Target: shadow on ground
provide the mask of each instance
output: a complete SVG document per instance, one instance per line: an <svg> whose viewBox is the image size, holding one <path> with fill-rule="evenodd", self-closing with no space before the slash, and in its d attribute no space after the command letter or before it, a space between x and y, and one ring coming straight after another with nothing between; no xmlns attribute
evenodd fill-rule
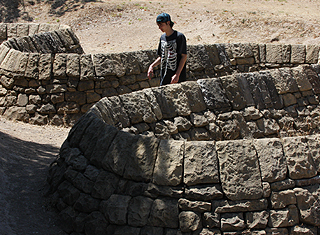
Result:
<svg viewBox="0 0 320 235"><path fill-rule="evenodd" d="M46 175L50 164L56 157L60 149L51 145L35 143L18 139L4 133L0 132L0 234L5 235L26 234L43 234L54 235L65 234L59 227L58 214L49 206L48 199L43 196L46 188Z"/></svg>

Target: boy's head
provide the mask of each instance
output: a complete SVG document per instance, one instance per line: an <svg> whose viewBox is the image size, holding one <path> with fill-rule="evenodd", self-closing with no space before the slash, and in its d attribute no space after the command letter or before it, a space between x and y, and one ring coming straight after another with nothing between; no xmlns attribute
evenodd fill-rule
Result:
<svg viewBox="0 0 320 235"><path fill-rule="evenodd" d="M174 24L175 23L171 21L171 18L169 14L165 13L162 13L158 15L156 19L156 21L158 25L162 23L167 23L169 22L171 28L172 28Z"/></svg>

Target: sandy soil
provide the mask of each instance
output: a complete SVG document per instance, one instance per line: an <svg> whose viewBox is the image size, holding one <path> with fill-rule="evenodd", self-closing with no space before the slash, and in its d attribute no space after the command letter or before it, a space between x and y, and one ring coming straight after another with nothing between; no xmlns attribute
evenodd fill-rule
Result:
<svg viewBox="0 0 320 235"><path fill-rule="evenodd" d="M36 10L34 6L27 6L26 10L34 22L62 23L72 26L79 38L86 53L103 53L129 51L134 51L144 49L152 49L157 47L161 31L156 27L155 18L160 12L168 12L175 23L174 29L186 34L188 44L205 44L235 42L278 43L303 44L320 44L320 30L319 18L320 2L316 0L199 0L191 0L149 1L145 0L139 1L124 0L118 1L103 0L96 2L90 2L83 6L73 6L73 10L61 16L47 14L48 5L41 4ZM63 10L59 7L56 11Z"/></svg>
<svg viewBox="0 0 320 235"><path fill-rule="evenodd" d="M205 44L235 42L278 43L303 44L320 44L319 18L320 2L316 0L201 0L193 1L175 0L158 2L154 1L135 1L127 0L117 1L105 0L97 2L89 2L84 5L78 4L72 4L68 1L55 11L65 12L61 15L49 14L50 6L42 1L38 4L32 5L32 0L25 1L25 13L33 22L44 23L58 23L71 25L77 34L86 53L104 53L141 50L156 48L161 34L155 23L156 16L162 12L168 12L175 23L174 29L183 32L186 36L189 44ZM25 234L64 234L58 226L57 215L49 205L43 194L48 166L55 158L63 141L66 137L69 129L48 126L40 127L18 122L13 122L0 118L0 234L6 235ZM21 17L16 22L26 22Z"/></svg>

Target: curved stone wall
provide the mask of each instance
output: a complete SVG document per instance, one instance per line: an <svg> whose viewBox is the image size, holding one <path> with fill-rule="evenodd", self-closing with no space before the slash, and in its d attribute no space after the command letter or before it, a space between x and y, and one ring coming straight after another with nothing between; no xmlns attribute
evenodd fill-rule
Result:
<svg viewBox="0 0 320 235"><path fill-rule="evenodd" d="M159 85L159 72L156 70L156 77L149 81L146 74L149 65L156 57L156 50L141 51L126 53L100 54L84 54L77 37L68 26L48 24L0 24L0 41L4 41L0 47L0 114L10 119L18 120L41 125L46 124L72 126L90 107L102 98L125 94ZM243 44L221 44L188 46L187 79L193 81L200 79L218 77L238 73L259 71L273 68L294 67L300 64L318 64L319 50L319 45Z"/></svg>
<svg viewBox="0 0 320 235"><path fill-rule="evenodd" d="M319 65L305 65L290 69L286 68L212 78L159 87L101 99L75 124L61 148L58 159L52 164L48 180L54 204L65 222L65 231L83 234L153 234L157 235L180 234L317 234L320 223L319 196L320 169L319 100Z"/></svg>
<svg viewBox="0 0 320 235"><path fill-rule="evenodd" d="M5 40L0 46L0 113L9 118L37 124L74 125L60 150L59 156L50 166L48 177L49 188L48 192L64 223L64 230L70 234L166 235L177 234L318 234L320 225L319 184L320 179L319 124L320 120L319 103L320 84L319 45L223 44L189 46L188 73L188 82L158 87L159 77L148 82L146 75L148 65L156 56L155 51L144 51L116 54L85 55L76 36L67 26L23 24L0 24L0 40Z"/></svg>

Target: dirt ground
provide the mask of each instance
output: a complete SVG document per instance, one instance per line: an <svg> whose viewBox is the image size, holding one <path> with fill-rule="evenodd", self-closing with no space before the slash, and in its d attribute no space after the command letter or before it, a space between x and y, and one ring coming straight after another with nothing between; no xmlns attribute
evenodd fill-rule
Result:
<svg viewBox="0 0 320 235"><path fill-rule="evenodd" d="M76 1L62 0L63 5L50 11L50 5L41 0L37 2L24 0L25 6L21 11L30 21L38 23L58 23L72 26L79 38L86 53L106 53L152 49L156 48L161 34L155 23L156 16L163 11L169 13L175 23L174 29L186 34L188 44L204 44L238 42L275 43L306 44L320 44L320 31L319 18L320 2L316 0L211 0L187 1L181 0L161 1L142 1L126 0L118 1L104 0L97 2L88 2L84 5ZM64 234L59 227L58 216L50 207L44 196L46 175L49 165L55 158L70 129L47 126L34 126L18 122L11 122L0 117L0 235L31 234ZM22 14L15 22L27 22Z"/></svg>

